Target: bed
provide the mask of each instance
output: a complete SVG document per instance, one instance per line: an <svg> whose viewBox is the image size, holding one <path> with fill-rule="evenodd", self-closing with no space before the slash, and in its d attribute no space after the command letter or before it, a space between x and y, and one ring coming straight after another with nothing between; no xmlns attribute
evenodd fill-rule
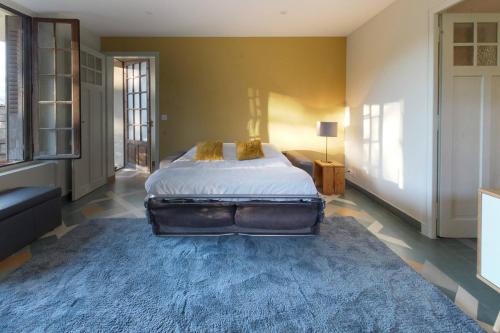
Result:
<svg viewBox="0 0 500 333"><path fill-rule="evenodd" d="M242 234L291 235L318 234L324 213L324 202L318 193L312 179L306 172L291 165L284 155L271 144L263 144L264 157L252 160L237 161L235 144L223 143L224 161L198 161L194 159L196 148L194 147L171 163L162 163L162 167L149 176L145 185L148 194L145 201L148 219L155 235L185 234L215 234L238 233Z"/></svg>

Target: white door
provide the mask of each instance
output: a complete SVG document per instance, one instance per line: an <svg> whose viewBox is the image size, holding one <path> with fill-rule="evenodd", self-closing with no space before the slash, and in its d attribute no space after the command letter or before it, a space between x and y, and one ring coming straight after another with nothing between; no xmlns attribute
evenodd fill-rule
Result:
<svg viewBox="0 0 500 333"><path fill-rule="evenodd" d="M105 109L104 66L105 66L104 55L82 46L80 55L81 84L81 159L73 161L72 176L72 200L76 200L98 188L106 183L106 169L105 148L106 129L105 124L106 118Z"/></svg>
<svg viewBox="0 0 500 333"><path fill-rule="evenodd" d="M439 208L438 235L444 237L477 237L477 195L479 187L500 187L500 75L499 56L500 14L445 14L443 17L442 72L440 120L439 175Z"/></svg>

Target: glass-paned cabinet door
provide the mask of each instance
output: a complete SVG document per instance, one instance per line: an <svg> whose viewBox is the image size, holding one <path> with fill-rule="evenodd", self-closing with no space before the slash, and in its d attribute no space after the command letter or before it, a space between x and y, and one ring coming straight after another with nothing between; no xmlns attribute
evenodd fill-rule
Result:
<svg viewBox="0 0 500 333"><path fill-rule="evenodd" d="M33 18L33 25L33 116L34 159L72 159L80 157L80 63L79 20L63 19Z"/></svg>
<svg viewBox="0 0 500 333"><path fill-rule="evenodd" d="M84 51L81 51L81 60L80 64L82 73L81 80L82 84L88 84L102 87L104 83L104 79L103 78L104 74L103 61L100 57Z"/></svg>

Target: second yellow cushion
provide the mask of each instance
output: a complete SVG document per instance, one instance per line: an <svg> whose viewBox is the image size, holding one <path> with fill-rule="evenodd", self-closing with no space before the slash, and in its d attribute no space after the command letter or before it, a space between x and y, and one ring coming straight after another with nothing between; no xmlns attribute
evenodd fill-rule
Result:
<svg viewBox="0 0 500 333"><path fill-rule="evenodd" d="M245 160L256 159L264 157L264 153L262 149L262 145L260 140L252 140L254 141L244 142L236 142L236 147L237 159L240 160Z"/></svg>
<svg viewBox="0 0 500 333"><path fill-rule="evenodd" d="M196 150L195 159L198 160L223 160L223 142L199 142L196 146Z"/></svg>

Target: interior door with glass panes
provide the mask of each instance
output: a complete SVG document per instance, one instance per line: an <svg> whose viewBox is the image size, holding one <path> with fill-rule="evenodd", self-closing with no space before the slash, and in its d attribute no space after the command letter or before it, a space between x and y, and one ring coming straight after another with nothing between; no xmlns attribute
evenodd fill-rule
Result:
<svg viewBox="0 0 500 333"><path fill-rule="evenodd" d="M500 65L499 56L500 14L444 14L442 21L442 45L440 129L439 166L439 206L438 235L444 237L477 237L477 194L480 187L500 188Z"/></svg>
<svg viewBox="0 0 500 333"><path fill-rule="evenodd" d="M149 65L149 60L143 59L124 62L125 97L126 149L126 158L128 167L134 167L150 171L150 128L151 124L150 117L150 95L149 88L150 84Z"/></svg>

